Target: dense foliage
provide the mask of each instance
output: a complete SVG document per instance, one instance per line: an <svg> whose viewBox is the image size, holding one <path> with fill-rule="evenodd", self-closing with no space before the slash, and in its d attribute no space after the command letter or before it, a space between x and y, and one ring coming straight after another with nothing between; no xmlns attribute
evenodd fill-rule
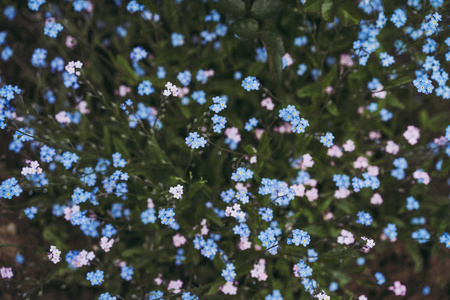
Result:
<svg viewBox="0 0 450 300"><path fill-rule="evenodd" d="M41 270L33 278L18 244L16 261L1 261L2 288L22 298L36 298L48 285L90 287L98 299L312 299L366 299L374 295L408 295L407 283L384 274L383 265L365 265L398 244L404 245L419 272L423 266L424 254L448 260L450 246L448 185L450 146L450 90L448 83L450 52L449 3L437 0L382 1L378 0L202 0L110 0L58 0L2 1L0 41L0 127L12 137L7 142L18 163L0 183L1 213L13 211L15 219L41 231L44 240L33 251L40 257ZM445 283L437 283L435 289L445 289ZM430 294L430 287L425 287L422 294ZM16 245L0 244L1 249Z"/></svg>

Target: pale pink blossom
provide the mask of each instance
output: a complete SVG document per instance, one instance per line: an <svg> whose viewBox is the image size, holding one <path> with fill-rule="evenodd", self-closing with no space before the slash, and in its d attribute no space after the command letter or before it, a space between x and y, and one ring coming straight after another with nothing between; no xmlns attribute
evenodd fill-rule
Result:
<svg viewBox="0 0 450 300"><path fill-rule="evenodd" d="M380 194L379 193L375 193L371 198L370 201L371 204L376 205L381 205L383 202L383 200Z"/></svg>
<svg viewBox="0 0 450 300"><path fill-rule="evenodd" d="M239 245L239 249L242 250L246 250L251 248L251 243L248 239L247 237L241 237L240 240Z"/></svg>
<svg viewBox="0 0 450 300"><path fill-rule="evenodd" d="M363 236L363 237L360 238L364 241L366 241L366 245L363 247L367 247L365 248L370 249L374 247L375 245L375 243L373 239L367 238Z"/></svg>
<svg viewBox="0 0 450 300"><path fill-rule="evenodd" d="M334 92L334 88L330 85L331 86L326 87L325 92L326 94L330 95Z"/></svg>
<svg viewBox="0 0 450 300"><path fill-rule="evenodd" d="M259 262L254 264L253 267L253 269L251 271L251 277L259 279L257 280L259 281L265 281L268 277L268 276L265 271L265 260L263 259L259 259Z"/></svg>
<svg viewBox="0 0 450 300"><path fill-rule="evenodd" d="M241 137L239 133L238 128L234 127L229 128L225 129L225 135L232 140L237 143L241 141Z"/></svg>
<svg viewBox="0 0 450 300"><path fill-rule="evenodd" d="M347 54L341 54L340 57L340 65L347 67L352 67L353 65L353 61L351 57L351 55Z"/></svg>
<svg viewBox="0 0 450 300"><path fill-rule="evenodd" d="M2 267L1 269L0 267L0 274L3 279L6 278L10 279L11 278L14 276L12 270L12 268L11 267L7 268L6 267Z"/></svg>
<svg viewBox="0 0 450 300"><path fill-rule="evenodd" d="M369 132L369 139L373 140L377 140L381 138L381 132L379 131L373 131Z"/></svg>
<svg viewBox="0 0 450 300"><path fill-rule="evenodd" d="M305 186L302 184L295 184L290 187L290 188L294 189L295 193L296 196L301 197L305 195Z"/></svg>
<svg viewBox="0 0 450 300"><path fill-rule="evenodd" d="M50 251L51 252L47 253L48 258L55 264L62 260L60 256L62 252L56 248L57 247L53 245L50 247Z"/></svg>
<svg viewBox="0 0 450 300"><path fill-rule="evenodd" d="M67 48L72 49L77 45L77 40L73 37L69 35L66 38L66 39L65 43Z"/></svg>
<svg viewBox="0 0 450 300"><path fill-rule="evenodd" d="M181 288L183 284L183 282L179 279L175 281L170 281L168 287L168 291L175 294L179 293Z"/></svg>
<svg viewBox="0 0 450 300"><path fill-rule="evenodd" d="M260 140L262 136L263 132L264 134L264 129L258 128L256 128L255 131L255 135L258 140Z"/></svg>
<svg viewBox="0 0 450 300"><path fill-rule="evenodd" d="M379 168L376 166L369 166L367 170L368 174L371 176L378 176L379 172Z"/></svg>
<svg viewBox="0 0 450 300"><path fill-rule="evenodd" d="M322 292L321 293L314 296L316 298L319 300L329 300L331 299L330 296L328 296L322 289Z"/></svg>
<svg viewBox="0 0 450 300"><path fill-rule="evenodd" d="M147 208L154 208L154 204L152 199L150 198L148 198L147 201Z"/></svg>
<svg viewBox="0 0 450 300"><path fill-rule="evenodd" d="M302 163L301 167L304 171L305 170L308 168L313 166L314 165L314 161L311 155L309 154L304 154L302 157Z"/></svg>
<svg viewBox="0 0 450 300"><path fill-rule="evenodd" d="M341 244L349 245L354 243L355 241L354 237L352 233L344 229L342 229L340 237L339 235L337 241L340 245Z"/></svg>
<svg viewBox="0 0 450 300"><path fill-rule="evenodd" d="M387 144L385 150L386 152L391 154L395 155L397 154L399 150L399 146L392 141L387 141Z"/></svg>
<svg viewBox="0 0 450 300"><path fill-rule="evenodd" d="M71 123L71 119L67 112L63 111L60 111L59 113L55 115L55 119L60 123L62 124L66 124Z"/></svg>
<svg viewBox="0 0 450 300"><path fill-rule="evenodd" d="M358 298L358 300L368 300L368 298L364 295L360 295Z"/></svg>
<svg viewBox="0 0 450 300"><path fill-rule="evenodd" d="M87 114L91 111L87 108L87 102L85 101L81 101L76 105L78 106L76 106L78 110L79 110L81 114Z"/></svg>
<svg viewBox="0 0 450 300"><path fill-rule="evenodd" d="M181 87L183 88L179 88L178 93L179 91L179 98L181 98L190 93L188 92L190 91L188 87Z"/></svg>
<svg viewBox="0 0 450 300"><path fill-rule="evenodd" d="M154 279L154 281L158 286L162 284L163 282L162 278L162 274L160 274L162 273L158 274L158 277Z"/></svg>
<svg viewBox="0 0 450 300"><path fill-rule="evenodd" d="M257 162L257 156L253 156L251 157L249 162L251 163L249 164L253 164Z"/></svg>
<svg viewBox="0 0 450 300"><path fill-rule="evenodd" d="M305 181L305 185L312 186L310 187L315 187L317 184L317 180L315 179L309 179L306 183Z"/></svg>
<svg viewBox="0 0 450 300"><path fill-rule="evenodd" d="M384 87L382 86L379 87L372 92L372 97L377 98L384 99L386 97L387 93L386 91L383 91Z"/></svg>
<svg viewBox="0 0 450 300"><path fill-rule="evenodd" d="M265 98L261 101L261 106L266 108L267 110L272 111L274 109L274 105L271 98L269 97Z"/></svg>
<svg viewBox="0 0 450 300"><path fill-rule="evenodd" d="M104 236L100 239L100 246L105 252L109 252L112 247L114 243L114 239L111 238L109 241L108 238Z"/></svg>
<svg viewBox="0 0 450 300"><path fill-rule="evenodd" d="M403 133L403 135L408 142L409 144L414 145L418 142L418 140L420 137L420 131L417 127L410 125L406 128L408 129Z"/></svg>
<svg viewBox="0 0 450 300"><path fill-rule="evenodd" d="M173 236L173 243L175 247L180 247L185 244L187 240L186 239L185 237L178 233Z"/></svg>
<svg viewBox="0 0 450 300"><path fill-rule="evenodd" d="M356 158L358 159L353 163L354 168L364 169L368 167L369 166L367 158L359 156L361 157Z"/></svg>
<svg viewBox="0 0 450 300"><path fill-rule="evenodd" d="M21 171L21 174L25 176L29 174L38 174L38 175L42 173L42 168L39 167L39 163L36 161L34 161L26 160L26 163L30 165L27 167L23 167Z"/></svg>
<svg viewBox="0 0 450 300"><path fill-rule="evenodd" d="M289 123L286 122L277 127L273 127L275 128L273 129L275 132L284 133L291 133L292 131L292 125Z"/></svg>
<svg viewBox="0 0 450 300"><path fill-rule="evenodd" d="M422 184L428 185L430 181L430 177L427 172L426 172L422 170L417 170L413 173L413 177L418 180L419 183L424 183Z"/></svg>
<svg viewBox="0 0 450 300"><path fill-rule="evenodd" d="M311 188L313 189L307 190L305 194L309 201L311 202L317 199L318 197L318 190L315 188Z"/></svg>
<svg viewBox="0 0 450 300"><path fill-rule="evenodd" d="M333 213L329 211L329 212L326 213L323 217L324 220L327 221L328 221L334 218L334 214Z"/></svg>
<svg viewBox="0 0 450 300"><path fill-rule="evenodd" d="M226 283L224 286L220 286L219 289L225 294L232 295L236 295L237 293L237 287L233 285L233 283L229 281L230 282L226 282Z"/></svg>
<svg viewBox="0 0 450 300"><path fill-rule="evenodd" d="M402 285L400 281L395 281L392 286L388 287L388 291L389 290L393 291L395 295L400 296L405 296L407 290L405 285Z"/></svg>
<svg viewBox="0 0 450 300"><path fill-rule="evenodd" d="M351 152L355 150L355 146L353 141L351 140L347 140L343 145L344 151L349 152Z"/></svg>
<svg viewBox="0 0 450 300"><path fill-rule="evenodd" d="M286 63L286 67L287 67L293 64L294 62L294 61L291 56L287 53L282 57L285 59Z"/></svg>
<svg viewBox="0 0 450 300"><path fill-rule="evenodd" d="M343 154L343 153L339 146L335 145L334 145L330 148L329 148L327 152L328 156L332 157L336 157L338 158L342 156Z"/></svg>
<svg viewBox="0 0 450 300"><path fill-rule="evenodd" d="M123 85L120 85L118 89L115 92L115 94L121 96L119 97L123 97L125 96L129 93L131 92L131 88L127 86Z"/></svg>
<svg viewBox="0 0 450 300"><path fill-rule="evenodd" d="M339 189L335 191L334 197L338 199L342 199L346 198L350 195L350 191L347 189L343 188L339 188Z"/></svg>
<svg viewBox="0 0 450 300"><path fill-rule="evenodd" d="M170 187L169 191L175 199L181 199L183 194L183 185L182 187L179 183L178 185L174 187Z"/></svg>

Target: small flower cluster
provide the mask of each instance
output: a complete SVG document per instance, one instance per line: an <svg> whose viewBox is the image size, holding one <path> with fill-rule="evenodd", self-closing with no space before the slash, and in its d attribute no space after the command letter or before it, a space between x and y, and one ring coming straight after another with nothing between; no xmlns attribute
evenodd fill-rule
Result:
<svg viewBox="0 0 450 300"><path fill-rule="evenodd" d="M80 70L76 70L79 69L81 69L83 65L83 63L79 61L70 61L65 67L66 71L70 74L74 74L78 76L80 76Z"/></svg>
<svg viewBox="0 0 450 300"><path fill-rule="evenodd" d="M104 271L100 270L98 270L94 272L88 272L86 278L88 280L91 282L91 285L100 285L103 283L104 279Z"/></svg>
<svg viewBox="0 0 450 300"><path fill-rule="evenodd" d="M158 218L160 219L162 224L167 225L171 225L175 223L175 219L173 218L175 215L175 213L172 208L167 208L169 209L161 209L158 214Z"/></svg>
<svg viewBox="0 0 450 300"><path fill-rule="evenodd" d="M183 194L183 186L182 186L178 184L178 185L174 187L170 187L169 192L175 199L181 199Z"/></svg>
<svg viewBox="0 0 450 300"><path fill-rule="evenodd" d="M287 239L287 245L294 244L297 246L298 246L301 244L306 247L309 243L310 243L311 239L308 233L305 231L297 229L296 229L292 231L293 236L292 239L290 238Z"/></svg>
<svg viewBox="0 0 450 300"><path fill-rule="evenodd" d="M227 263L225 269L223 269L221 274L227 282L233 282L234 278L236 277L235 266L231 263Z"/></svg>
<svg viewBox="0 0 450 300"><path fill-rule="evenodd" d="M50 248L50 252L48 254L48 258L55 264L62 260L61 259L60 257L61 251L56 248L57 247L52 245Z"/></svg>
<svg viewBox="0 0 450 300"><path fill-rule="evenodd" d="M256 78L257 77L251 76L247 76L242 82L241 86L247 91L255 90L259 90L260 86L260 84Z"/></svg>
<svg viewBox="0 0 450 300"><path fill-rule="evenodd" d="M232 173L231 179L237 182L243 182L249 179L252 179L253 177L253 171L250 170L243 167L240 167L235 170L237 171Z"/></svg>
<svg viewBox="0 0 450 300"><path fill-rule="evenodd" d="M280 110L279 113L279 117L283 119L285 121L290 123L292 127L292 131L296 133L301 133L305 132L305 128L309 126L309 122L305 119L299 117L299 111L293 105L289 105L285 108Z"/></svg>
<svg viewBox="0 0 450 300"><path fill-rule="evenodd" d="M193 149L197 149L201 147L205 147L206 143L206 141L203 136L202 138L197 132L191 132L188 137L185 138L185 142L187 146L192 148Z"/></svg>

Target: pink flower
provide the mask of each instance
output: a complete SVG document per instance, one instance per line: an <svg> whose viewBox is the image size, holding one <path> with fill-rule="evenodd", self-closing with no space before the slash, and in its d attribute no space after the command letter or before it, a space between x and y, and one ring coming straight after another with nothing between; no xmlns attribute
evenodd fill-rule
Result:
<svg viewBox="0 0 450 300"><path fill-rule="evenodd" d="M176 294L180 292L180 288L182 287L183 283L182 281L178 279L179 280L174 281L170 281L168 287L168 291L172 293Z"/></svg>
<svg viewBox="0 0 450 300"><path fill-rule="evenodd" d="M375 90L373 91L372 96L373 97L383 99L386 97L387 93L386 91L383 91L384 87L382 86L379 87Z"/></svg>
<svg viewBox="0 0 450 300"><path fill-rule="evenodd" d="M147 208L154 208L154 204L152 199L150 198L148 198L147 201Z"/></svg>
<svg viewBox="0 0 450 300"><path fill-rule="evenodd" d="M256 263L251 271L251 277L259 279L257 280L259 281L264 281L266 280L268 276L265 271L265 261L264 259L260 259L258 263Z"/></svg>
<svg viewBox="0 0 450 300"><path fill-rule="evenodd" d="M350 55L348 54L341 54L340 57L340 65L348 67L352 67L353 65L353 61Z"/></svg>
<svg viewBox="0 0 450 300"><path fill-rule="evenodd" d="M292 58L287 52L283 57L285 59L286 63L286 65L287 67L293 64L294 60Z"/></svg>
<svg viewBox="0 0 450 300"><path fill-rule="evenodd" d="M419 183L424 183L422 184L428 185L430 181L430 177L427 172L426 172L422 170L417 170L413 173L413 177L418 180Z"/></svg>
<svg viewBox="0 0 450 300"><path fill-rule="evenodd" d="M370 202L371 204L376 205L381 205L383 202L383 200L380 194L376 193L371 197Z"/></svg>
<svg viewBox="0 0 450 300"><path fill-rule="evenodd" d="M353 141L351 140L347 140L343 145L344 151L349 152L351 152L355 150L355 146Z"/></svg>
<svg viewBox="0 0 450 300"><path fill-rule="evenodd" d="M105 252L109 252L111 247L112 247L114 243L114 239L111 238L109 241L108 238L104 236L103 236L100 241L100 246Z"/></svg>
<svg viewBox="0 0 450 300"><path fill-rule="evenodd" d="M358 297L358 300L368 300L368 298L364 295L362 295Z"/></svg>
<svg viewBox="0 0 450 300"><path fill-rule="evenodd" d="M405 296L407 290L405 285L402 285L400 281L395 281L392 286L388 287L388 290L390 290L394 292L396 296Z"/></svg>
<svg viewBox="0 0 450 300"><path fill-rule="evenodd" d="M66 38L66 47L70 48L68 49L73 49L76 45L77 44L77 40L71 36L69 34Z"/></svg>
<svg viewBox="0 0 450 300"><path fill-rule="evenodd" d="M304 169L311 167L314 165L314 161L311 155L309 154L304 154L302 158L302 164L301 168Z"/></svg>
<svg viewBox="0 0 450 300"><path fill-rule="evenodd" d="M334 90L332 86L328 86L327 88L326 86L325 92L326 94L331 95L334 91Z"/></svg>
<svg viewBox="0 0 450 300"><path fill-rule="evenodd" d="M346 198L350 195L350 191L348 189L340 188L339 189L335 191L334 197L336 197L338 199L342 199Z"/></svg>
<svg viewBox="0 0 450 300"><path fill-rule="evenodd" d="M7 278L9 279L13 277L13 274L11 266L10 268L2 267L0 270L0 274L2 278Z"/></svg>
<svg viewBox="0 0 450 300"><path fill-rule="evenodd" d="M266 97L268 98L264 98L261 102L261 106L263 107L267 107L265 108L270 111L274 109L274 105L271 98L270 97Z"/></svg>
<svg viewBox="0 0 450 300"><path fill-rule="evenodd" d="M369 166L367 172L368 170L368 174L371 176L378 176L379 172L379 168L376 166Z"/></svg>
<svg viewBox="0 0 450 300"><path fill-rule="evenodd" d="M185 244L186 242L186 238L180 234L178 232L177 234L173 236L173 243L175 247L179 247Z"/></svg>
<svg viewBox="0 0 450 300"><path fill-rule="evenodd" d="M237 291L237 287L234 286L232 282L228 281L230 282L225 282L227 283L223 286L220 286L219 289L225 294L232 295L236 295Z"/></svg>
<svg viewBox="0 0 450 300"><path fill-rule="evenodd" d="M124 85L120 85L118 90L115 91L115 94L120 96L123 97L127 95L127 94L131 92L131 89L129 87Z"/></svg>
<svg viewBox="0 0 450 300"><path fill-rule="evenodd" d="M343 154L341 148L336 145L334 145L330 148L329 148L327 152L328 156L332 157L336 157L338 158L342 156Z"/></svg>
<svg viewBox="0 0 450 300"><path fill-rule="evenodd" d="M348 245L353 244L355 240L353 234L350 232L344 229L342 229L340 237L339 235L337 241L339 244L343 244Z"/></svg>
<svg viewBox="0 0 450 300"><path fill-rule="evenodd" d="M355 169L356 168L364 169L368 167L368 162L367 158L363 157L359 156L361 157L358 157L356 161L353 164Z"/></svg>
<svg viewBox="0 0 450 300"><path fill-rule="evenodd" d="M253 156L251 157L249 162L251 163L249 164L253 164L257 162L257 156Z"/></svg>
<svg viewBox="0 0 450 300"><path fill-rule="evenodd" d="M249 239L247 238L245 238L241 237L239 244L239 249L242 250L246 250L251 248L251 242L247 240Z"/></svg>
<svg viewBox="0 0 450 300"><path fill-rule="evenodd" d="M403 135L408 142L409 143L412 145L415 145L420 137L420 131L417 127L410 125L406 128L408 129L403 133Z"/></svg>
<svg viewBox="0 0 450 300"><path fill-rule="evenodd" d="M261 139L263 132L264 134L264 129L258 128L256 128L255 131L256 138L259 140Z"/></svg>
<svg viewBox="0 0 450 300"><path fill-rule="evenodd" d="M311 188L313 189L307 190L305 194L310 202L311 202L317 199L318 197L318 190L315 188Z"/></svg>
<svg viewBox="0 0 450 300"><path fill-rule="evenodd" d="M387 144L385 150L386 152L391 154L395 155L397 154L399 150L399 146L392 141L387 141Z"/></svg>
<svg viewBox="0 0 450 300"><path fill-rule="evenodd" d="M241 141L241 137L237 128L235 127L230 127L232 128L227 128L225 131L225 135L229 138L236 142L237 143Z"/></svg>
<svg viewBox="0 0 450 300"><path fill-rule="evenodd" d="M55 115L55 119L61 124L68 123L66 124L71 123L71 119L69 115L64 111L60 111L59 113Z"/></svg>
<svg viewBox="0 0 450 300"><path fill-rule="evenodd" d="M381 138L381 134L380 131L373 131L369 132L369 139L374 140L380 139Z"/></svg>
<svg viewBox="0 0 450 300"><path fill-rule="evenodd" d="M305 195L305 188L303 184L295 184L290 187L290 188L294 189L296 196L301 197Z"/></svg>

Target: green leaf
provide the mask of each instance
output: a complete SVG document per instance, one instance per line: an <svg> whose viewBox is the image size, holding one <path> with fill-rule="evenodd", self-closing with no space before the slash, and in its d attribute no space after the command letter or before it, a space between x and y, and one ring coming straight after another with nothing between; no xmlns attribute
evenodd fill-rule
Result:
<svg viewBox="0 0 450 300"><path fill-rule="evenodd" d="M360 20L360 13L355 3L351 1L345 1L345 2L339 5L338 8L337 15L341 22L344 26L348 26L352 25L359 24Z"/></svg>
<svg viewBox="0 0 450 300"><path fill-rule="evenodd" d="M321 8L321 6L324 1L325 0L307 0L305 4L304 3L304 8L305 12L318 12Z"/></svg>
<svg viewBox="0 0 450 300"><path fill-rule="evenodd" d="M321 8L322 16L326 22L330 23L334 21L334 19L336 12L336 8L333 0L325 0L322 5Z"/></svg>
<svg viewBox="0 0 450 300"><path fill-rule="evenodd" d="M282 74L282 56L277 52L272 53L273 49L269 47L268 57L269 69L272 74L275 78L278 84L282 83L281 82Z"/></svg>
<svg viewBox="0 0 450 300"><path fill-rule="evenodd" d="M248 144L250 145L245 146L244 150L245 150L247 154L251 155L255 154L255 152L252 145Z"/></svg>
<svg viewBox="0 0 450 300"><path fill-rule="evenodd" d="M275 50L271 52L278 52L282 57L285 53L285 51L282 37L281 36L277 31L273 30L266 30L262 32L262 37L266 45L269 49L270 50Z"/></svg>
<svg viewBox="0 0 450 300"><path fill-rule="evenodd" d="M119 70L120 74L129 79L131 79L135 82L137 82L139 79L137 75L132 68L128 63L125 58L121 55L118 55L114 63L115 67Z"/></svg>
<svg viewBox="0 0 450 300"><path fill-rule="evenodd" d="M311 84L303 87L297 91L297 96L301 98L306 97L311 97L318 96L320 95L320 91L315 84Z"/></svg>
<svg viewBox="0 0 450 300"><path fill-rule="evenodd" d="M415 272L419 272L422 268L423 262L423 258L420 252L419 248L417 244L413 244L412 242L407 242L409 243L405 243L405 247L408 252L411 256L415 263L414 273Z"/></svg>
<svg viewBox="0 0 450 300"><path fill-rule="evenodd" d="M230 26L230 30L234 33L240 37L245 39L249 39L258 37L259 31L259 27L258 23L255 19L249 18L243 18L236 21Z"/></svg>
<svg viewBox="0 0 450 300"><path fill-rule="evenodd" d="M245 3L241 0L220 0L219 3L219 9L226 13L229 13L234 15L241 16L245 15Z"/></svg>
<svg viewBox="0 0 450 300"><path fill-rule="evenodd" d="M258 19L263 19L261 20L267 19L273 17L278 14L283 5L282 1L276 0L256 0L253 4L251 8L251 12L252 16Z"/></svg>
<svg viewBox="0 0 450 300"><path fill-rule="evenodd" d="M105 154L109 156L111 155L111 144L109 130L107 126L103 126L103 145L106 153Z"/></svg>
<svg viewBox="0 0 450 300"><path fill-rule="evenodd" d="M340 115L336 105L333 103L332 103L326 107L327 111L332 115L334 116L338 116Z"/></svg>
<svg viewBox="0 0 450 300"><path fill-rule="evenodd" d="M217 225L221 227L223 226L223 224L222 220L218 217L216 213L210 209L207 209L205 214L207 218Z"/></svg>
<svg viewBox="0 0 450 300"><path fill-rule="evenodd" d="M282 37L279 33L273 30L266 30L261 34L268 51L268 59L269 69L273 76L274 76L278 83L281 83L282 73L282 57L285 53L285 51Z"/></svg>

